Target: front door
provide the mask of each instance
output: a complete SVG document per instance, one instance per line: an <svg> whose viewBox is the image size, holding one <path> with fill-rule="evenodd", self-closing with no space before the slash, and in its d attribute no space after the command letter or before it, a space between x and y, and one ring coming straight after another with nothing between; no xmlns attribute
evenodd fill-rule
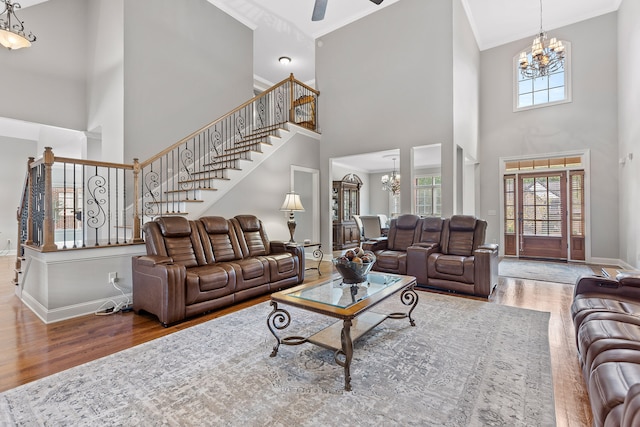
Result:
<svg viewBox="0 0 640 427"><path fill-rule="evenodd" d="M519 257L567 260L568 255L566 216L567 199L566 194L566 171L522 174L518 176L518 216Z"/></svg>

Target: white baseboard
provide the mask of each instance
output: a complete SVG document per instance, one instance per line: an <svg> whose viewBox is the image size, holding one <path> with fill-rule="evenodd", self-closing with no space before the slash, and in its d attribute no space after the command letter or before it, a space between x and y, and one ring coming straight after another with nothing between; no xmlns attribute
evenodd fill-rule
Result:
<svg viewBox="0 0 640 427"><path fill-rule="evenodd" d="M91 314L95 314L97 310L102 310L114 306L114 304L123 303L132 301L132 293L123 295L86 302L79 304L67 306L60 308L49 310L41 304L27 292L23 290L22 295L22 301L28 307L46 324L58 322L72 318Z"/></svg>
<svg viewBox="0 0 640 427"><path fill-rule="evenodd" d="M636 270L636 268L625 262L619 259L606 258L592 257L589 262L591 264L603 265L608 266L618 266L624 269Z"/></svg>

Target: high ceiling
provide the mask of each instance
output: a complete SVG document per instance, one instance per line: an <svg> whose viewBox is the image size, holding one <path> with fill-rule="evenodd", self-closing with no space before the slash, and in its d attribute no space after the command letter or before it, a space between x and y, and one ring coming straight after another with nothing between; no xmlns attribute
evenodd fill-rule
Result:
<svg viewBox="0 0 640 427"><path fill-rule="evenodd" d="M324 21L311 22L311 17L315 0L207 0L254 30L254 74L258 83L265 88L284 79L294 72L296 78L313 86L315 82L315 47L316 39L349 23L403 0L385 0L378 6L368 0L329 0ZM481 51L520 39L535 36L540 26L540 0L461 0ZM617 10L622 0L543 0L543 26L547 31ZM374 153L367 158L340 159L345 163L370 166L372 173L388 168L391 162L387 153ZM439 159L439 146L414 151L414 161L417 166L429 167L434 165L433 159ZM24 8L38 4L48 0L18 0ZM280 56L289 56L293 61L288 65L283 65L278 62Z"/></svg>
<svg viewBox="0 0 640 427"><path fill-rule="evenodd" d="M258 81L263 81L265 87L280 81L292 73L300 80L312 84L315 80L315 40L325 34L402 0L385 0L378 6L368 0L329 0L324 21L311 22L311 17L315 0L207 0L254 30L254 73ZM467 14L480 49L484 50L516 40L535 35L540 25L540 0L461 0ZM542 0L544 30L550 30L617 10L622 0ZM48 0L17 0L25 8ZM293 61L287 66L280 64L277 59L282 56L289 56Z"/></svg>
<svg viewBox="0 0 640 427"><path fill-rule="evenodd" d="M286 78L292 71L299 80L311 83L315 80L314 67L315 50L314 41L325 34L401 0L384 0L380 7L367 0L329 0L324 21L312 22L311 17L315 0L208 0L254 30L254 74L268 85ZM484 50L517 40L535 35L540 27L540 0L462 0L480 49ZM543 29L550 30L617 10L622 0L543 0ZM292 57L292 63L285 67L276 61L281 56Z"/></svg>

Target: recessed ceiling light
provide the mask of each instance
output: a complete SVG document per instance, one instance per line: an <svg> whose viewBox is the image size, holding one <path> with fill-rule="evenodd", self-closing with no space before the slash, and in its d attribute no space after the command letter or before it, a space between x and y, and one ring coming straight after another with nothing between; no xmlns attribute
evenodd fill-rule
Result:
<svg viewBox="0 0 640 427"><path fill-rule="evenodd" d="M283 56L278 59L278 61L282 64L286 65L290 63L291 63L291 58L286 56Z"/></svg>

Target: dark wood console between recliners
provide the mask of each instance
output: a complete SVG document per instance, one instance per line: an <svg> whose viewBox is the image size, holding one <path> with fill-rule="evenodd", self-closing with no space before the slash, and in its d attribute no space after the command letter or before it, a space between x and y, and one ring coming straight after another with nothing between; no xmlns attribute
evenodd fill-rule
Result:
<svg viewBox="0 0 640 427"><path fill-rule="evenodd" d="M487 222L469 215L455 215L447 219L432 217L422 218L416 215L402 215L391 220L387 238L363 243L362 248L374 252L377 258L372 270L405 275L415 276L419 286L428 287L485 297L489 296L498 282L498 244L484 244Z"/></svg>
<svg viewBox="0 0 640 427"><path fill-rule="evenodd" d="M253 297L287 288L304 282L304 248L283 242L269 241L261 221L253 215L239 215L230 219L213 216L203 217L193 222L182 217L161 217L143 225L147 255L132 257L133 281L133 308L136 313L143 311L156 315L164 326L181 321L188 317L224 307Z"/></svg>

